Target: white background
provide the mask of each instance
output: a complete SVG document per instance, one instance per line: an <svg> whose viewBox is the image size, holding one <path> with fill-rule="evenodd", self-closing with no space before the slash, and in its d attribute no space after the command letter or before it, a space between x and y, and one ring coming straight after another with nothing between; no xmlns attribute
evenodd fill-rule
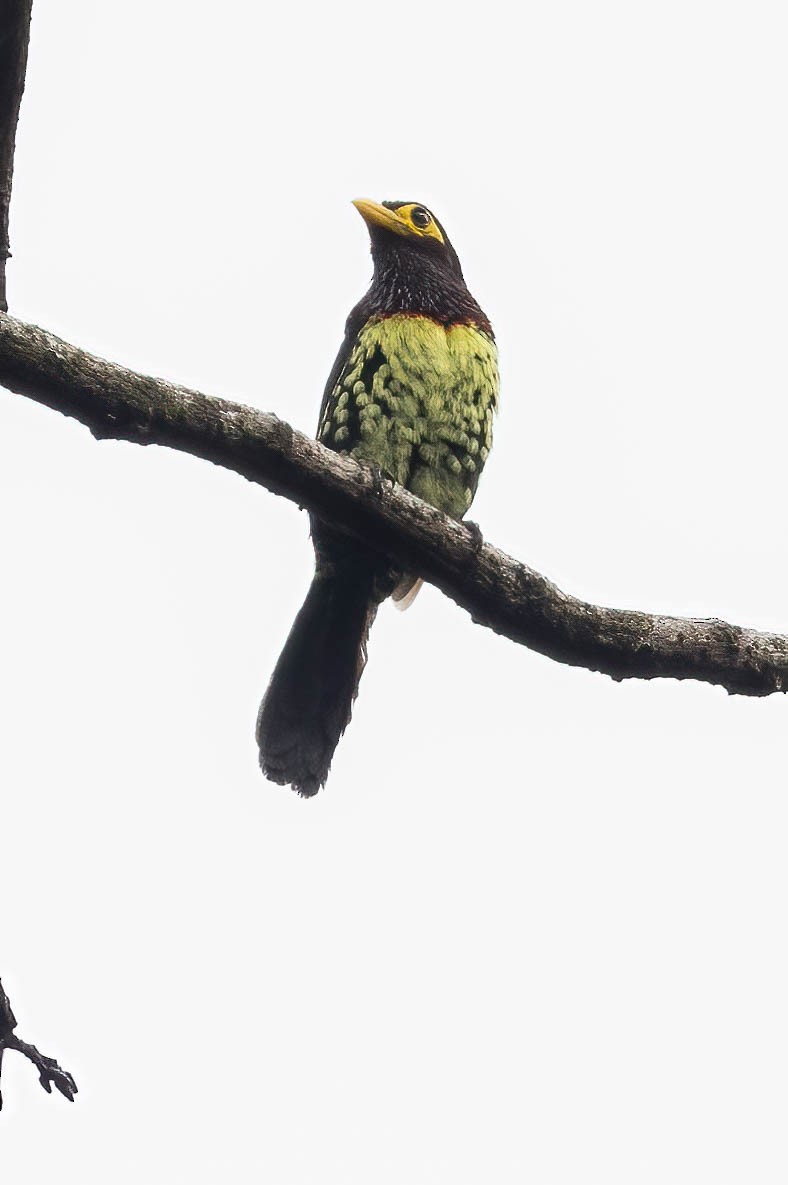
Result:
<svg viewBox="0 0 788 1185"><path fill-rule="evenodd" d="M296 507L187 455L93 440L84 428L22 398L0 393L0 542L2 550L0 972L25 1036L73 1070L81 1089L75 1106L41 1093L30 1065L7 1055L0 1134L3 1185L201 1185L366 1185L783 1183L788 1175L787 705L674 682L624 684L557 665L482 630L433 589L406 615L381 610L353 722L339 748L327 790L308 803L260 778L253 735L257 703L311 574L307 523ZM37 0L19 138L8 285L12 311L115 361L267 409L310 432L347 313L371 275L366 230L349 202L354 196L423 200L445 223L500 342L504 391L495 447L472 514L490 540L590 600L788 631L785 511L788 261L784 7L776 3L358 3L261 5L170 0Z"/></svg>

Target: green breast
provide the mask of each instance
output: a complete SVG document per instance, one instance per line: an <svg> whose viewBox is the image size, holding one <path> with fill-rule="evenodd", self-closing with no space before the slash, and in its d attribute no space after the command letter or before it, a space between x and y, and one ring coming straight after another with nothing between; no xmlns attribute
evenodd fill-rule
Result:
<svg viewBox="0 0 788 1185"><path fill-rule="evenodd" d="M379 467L386 474L428 502L456 517L462 517L470 505L492 443L492 421L498 398L499 382L495 342L474 325L444 326L424 316L396 315L369 321L360 332L328 401L319 429L319 439L329 447Z"/></svg>

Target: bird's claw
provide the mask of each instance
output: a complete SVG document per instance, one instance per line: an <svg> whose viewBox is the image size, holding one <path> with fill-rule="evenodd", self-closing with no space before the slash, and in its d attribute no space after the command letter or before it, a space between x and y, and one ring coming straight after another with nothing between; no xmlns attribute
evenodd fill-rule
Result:
<svg viewBox="0 0 788 1185"><path fill-rule="evenodd" d="M61 1068L56 1060L40 1054L41 1062L39 1066L39 1082L47 1093L52 1093L52 1084L65 1097L70 1101L74 1102L74 1097L78 1090L75 1080L69 1072Z"/></svg>
<svg viewBox="0 0 788 1185"><path fill-rule="evenodd" d="M386 476L379 465L373 463L368 466L371 474L373 491L376 497L380 499L383 493L383 483L386 478Z"/></svg>

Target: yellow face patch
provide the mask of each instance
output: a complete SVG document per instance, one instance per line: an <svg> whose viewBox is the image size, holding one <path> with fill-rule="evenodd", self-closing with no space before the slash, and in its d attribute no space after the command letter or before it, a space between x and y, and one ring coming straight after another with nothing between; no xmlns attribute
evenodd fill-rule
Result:
<svg viewBox="0 0 788 1185"><path fill-rule="evenodd" d="M393 210L379 203L365 199L359 199L353 203L369 226L379 226L404 237L423 238L432 238L443 245L444 237L434 217L427 208L417 203L408 203Z"/></svg>
<svg viewBox="0 0 788 1185"><path fill-rule="evenodd" d="M431 212L425 207L416 203L410 203L398 208L394 213L406 223L407 233L420 237L432 237L442 244L445 240Z"/></svg>

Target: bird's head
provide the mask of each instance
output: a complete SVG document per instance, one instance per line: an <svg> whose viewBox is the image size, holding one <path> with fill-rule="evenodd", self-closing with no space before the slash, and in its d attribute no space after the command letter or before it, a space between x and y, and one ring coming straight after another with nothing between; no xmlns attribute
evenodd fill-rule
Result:
<svg viewBox="0 0 788 1185"><path fill-rule="evenodd" d="M382 203L360 198L353 203L366 223L369 231L373 258L376 269L398 265L408 270L424 268L432 272L437 271L462 281L462 272L458 257L442 225L430 210L420 203L409 201L387 201Z"/></svg>

